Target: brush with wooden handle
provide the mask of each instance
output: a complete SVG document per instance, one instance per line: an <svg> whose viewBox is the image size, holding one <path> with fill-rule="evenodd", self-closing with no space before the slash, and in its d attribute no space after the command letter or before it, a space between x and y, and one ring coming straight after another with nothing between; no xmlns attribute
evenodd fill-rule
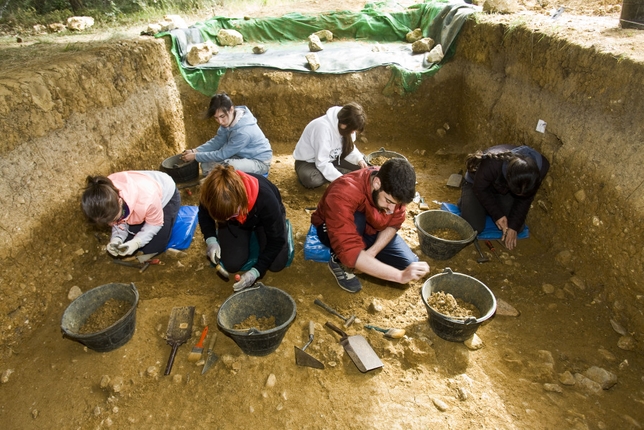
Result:
<svg viewBox="0 0 644 430"><path fill-rule="evenodd" d="M201 357L203 352L203 343L207 335L208 331L208 325L203 330L200 338L197 344L193 347L191 352L189 353L188 360L190 362L194 362L198 361Z"/></svg>

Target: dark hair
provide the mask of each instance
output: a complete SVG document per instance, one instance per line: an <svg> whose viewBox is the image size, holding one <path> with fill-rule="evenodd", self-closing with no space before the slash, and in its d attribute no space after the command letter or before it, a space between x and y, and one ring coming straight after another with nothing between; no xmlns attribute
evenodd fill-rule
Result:
<svg viewBox="0 0 644 430"><path fill-rule="evenodd" d="M110 225L117 217L121 209L119 203L119 191L110 179L104 176L88 176L86 179L86 186L81 199L81 207L84 213L90 221L100 225Z"/></svg>
<svg viewBox="0 0 644 430"><path fill-rule="evenodd" d="M211 98L210 103L208 109L204 115L206 119L213 117L217 111L221 109L227 112L234 106L232 101L228 95L224 92L216 94Z"/></svg>
<svg viewBox="0 0 644 430"><path fill-rule="evenodd" d="M495 152L489 152L485 153L479 150L474 153L469 154L466 159L466 168L471 175L475 174L482 161L487 159L496 160L500 160L508 163L505 177L507 182L508 187L513 194L521 196L527 196L536 192L541 184L541 176L539 168L535 160L531 157L526 157L511 151Z"/></svg>
<svg viewBox="0 0 644 430"><path fill-rule="evenodd" d="M376 176L380 179L381 185L381 189L385 192L389 194L400 203L407 204L413 200L415 193L416 175L414 169L409 162L401 158L393 158L386 161L380 168Z"/></svg>
<svg viewBox="0 0 644 430"><path fill-rule="evenodd" d="M533 194L537 191L541 184L541 175L536 161L531 157L523 157L519 155L509 160L506 173L506 181L511 192L516 195L523 196L528 196Z"/></svg>
<svg viewBox="0 0 644 430"><path fill-rule="evenodd" d="M248 212L248 199L246 189L244 183L239 174L235 171L234 167L217 164L208 175L201 186L200 193L200 202L207 210L212 219L219 221L225 221L239 211L239 215L246 215Z"/></svg>
<svg viewBox="0 0 644 430"><path fill-rule="evenodd" d="M341 158L345 158L354 148L354 143L351 138L352 131L363 132L366 121L366 115L362 107L358 104L354 102L350 102L342 107L337 115L338 121L338 130L342 136L342 153ZM342 130L339 126L343 125L347 126Z"/></svg>

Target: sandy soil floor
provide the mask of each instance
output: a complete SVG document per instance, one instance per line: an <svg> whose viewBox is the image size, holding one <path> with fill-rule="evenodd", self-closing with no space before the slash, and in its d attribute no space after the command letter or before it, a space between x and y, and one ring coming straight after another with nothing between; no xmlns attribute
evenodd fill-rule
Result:
<svg viewBox="0 0 644 430"><path fill-rule="evenodd" d="M508 304L476 331L484 346L476 351L459 342L447 342L432 332L420 293L423 281L402 287L362 276L363 291L354 296L339 289L325 264L304 260L302 246L310 221L305 208L315 206L324 189L307 190L299 185L294 174L291 142L273 142L275 156L269 179L280 188L294 231L296 257L291 267L281 272L266 274L264 284L282 289L294 298L298 315L275 352L265 357L246 356L232 339L217 329L216 311L232 293L232 283L219 279L204 257L205 248L198 228L192 246L182 255L161 254L161 263L141 273L132 268L114 265L105 253L106 233L88 228L77 247L83 250L61 283L66 290L77 284L83 290L113 282L134 283L140 294L134 337L124 346L111 352L97 353L60 336L60 317L70 301L62 301L48 311L47 323L1 359L0 416L5 428L502 428L636 429L644 425L644 357L617 345L623 330L612 319L600 279L580 279L565 268L565 262L542 242L537 231L510 253L497 245L498 259L482 245L489 262L478 265L475 247L469 246L448 261L433 260L422 254L412 218L421 211L414 203L409 206L408 218L400 233L431 268L430 277L447 269L475 277L491 289L498 300ZM551 30L570 36L573 41L637 59L642 59L641 33L632 32L631 37L616 29L618 1L578 1L560 2L570 9ZM456 202L460 191L446 186L447 177L461 169L464 155L455 141L446 140L440 143L449 148L409 146L394 149L406 156L418 171L418 189L433 210L439 202ZM341 326L342 321L313 304L318 297L344 315L358 317L347 332L364 336L385 365L382 369L361 374L338 341L340 337L324 326L326 320ZM162 375L171 350L164 337L172 307L196 306L193 335L178 351L170 377ZM293 2L284 6L241 11L228 6L216 13L274 15L294 10L306 12L363 7L361 1ZM188 355L206 324L218 336L214 349L220 360L202 376L201 364L188 362ZM481 17L544 26L554 5L540 9L536 3L509 17ZM296 366L294 348L307 344L309 320L315 323L315 339L306 351L326 365L324 370ZM596 366L616 376L617 384L605 390L581 376ZM390 340L378 332L365 329L365 324L405 329L406 337ZM183 205L197 205L200 190L196 187L182 190ZM374 140L360 146L366 154L384 145Z"/></svg>

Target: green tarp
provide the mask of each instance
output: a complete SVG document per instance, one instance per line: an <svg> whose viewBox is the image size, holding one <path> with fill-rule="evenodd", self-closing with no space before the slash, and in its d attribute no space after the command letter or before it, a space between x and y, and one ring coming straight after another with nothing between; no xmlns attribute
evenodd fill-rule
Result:
<svg viewBox="0 0 644 430"><path fill-rule="evenodd" d="M420 27L425 37L431 37L437 44L441 44L447 58L453 51L453 43L466 17L481 9L459 0L430 0L405 9L394 3L383 2L367 4L359 13L343 11L314 15L292 13L273 18L242 18L214 17L185 29L176 29L157 36L172 36L172 52L176 58L182 74L191 87L209 96L216 92L221 76L229 69L248 67L263 67L307 73L324 73L335 74L357 72L381 66L391 66L394 72L390 85L400 87L405 91L415 91L424 76L430 76L438 71L440 64L427 62L425 54L412 55L411 44L405 41L405 36L410 31ZM209 62L193 67L184 60L192 45L210 41L217 44L217 33L222 29L233 29L241 33L244 38L244 44L233 47L219 47L219 53L213 56ZM322 66L314 72L309 69L305 57L310 52L308 48L308 36L320 30L329 30L334 34L333 42L323 42L324 49L316 53ZM261 43L267 48L265 54L252 54L252 46Z"/></svg>

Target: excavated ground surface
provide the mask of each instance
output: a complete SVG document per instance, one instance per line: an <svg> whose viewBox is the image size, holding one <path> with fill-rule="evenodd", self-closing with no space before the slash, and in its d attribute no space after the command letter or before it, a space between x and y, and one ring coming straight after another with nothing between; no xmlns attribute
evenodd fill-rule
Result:
<svg viewBox="0 0 644 430"><path fill-rule="evenodd" d="M270 82L280 81L297 96L281 98L269 91L263 96L249 96L251 86L265 78L261 71L227 75L221 86L246 101L270 134L275 156L269 178L280 188L295 234L296 256L292 266L279 273L269 273L262 282L288 292L297 304L297 317L276 352L262 358L245 355L230 338L219 332L215 351L221 358L207 374L186 359L205 322L215 333L217 309L232 292L231 283L220 280L206 262L200 230L184 256L161 255L162 264L143 272L113 264L104 251L108 233L84 224L76 201L57 201L56 210L30 232L26 249L11 248L3 262L1 309L3 314L0 399L0 417L7 428L373 428L640 428L644 423L643 357L640 351L619 348L621 325L610 278L621 272L574 248L569 259L563 254L566 228L554 229L558 216L536 205L528 221L533 233L511 253L497 247L501 258L480 265L471 245L446 262L422 256L412 218L420 209L410 204L408 219L400 233L429 265L433 276L447 268L479 278L501 299L520 311L520 316L497 315L477 330L485 347L471 351L461 343L443 341L430 328L420 295L421 281L402 288L362 276L364 291L353 296L338 288L325 265L303 259L302 244L310 223L306 207L315 206L324 189L306 190L296 182L291 154L298 130L326 108L330 100L361 99L371 119L359 147L365 154L383 147L404 154L417 169L419 190L434 210L440 201L455 202L459 191L445 186L448 177L462 168L464 155L472 149L475 131L455 122L442 139L434 131L458 113L457 107L448 107L448 94L437 94L438 102L446 106L444 116L429 118L406 104L406 97L393 98L387 105L381 95L360 95L360 89L388 82L386 72L376 71L348 78L360 83L342 92L327 78L317 83L296 77L291 82L282 75L269 77ZM153 168L184 145L192 148L215 133L214 125L196 121L193 114L204 108L204 97L191 94L184 84L179 83L180 96L169 91L170 102L184 105L185 131L163 105L163 98L154 93L127 108L122 127L135 127L137 106L156 106L162 122L129 147L113 133L116 142L97 142L78 148L84 137L76 134L67 149L74 165L3 166L3 177L21 174L10 190L18 197L2 204L37 209L43 189L33 189L33 201L20 201L23 189L68 177L67 190L80 193L85 172L76 165L106 152L110 168ZM60 336L60 317L69 303L67 292L75 285L84 291L111 282L135 283L140 294L135 335L125 346L109 353L96 353ZM519 21L536 29L549 25L553 34L585 47L594 44L614 56L641 60L641 34L626 35L614 29L618 12L613 1L580 2L565 2L575 17L565 14L554 27L538 4L526 4L523 12L505 17L483 17L507 26ZM361 374L339 344L339 337L324 327L324 321L343 322L313 304L318 297L344 314L358 316L348 333L365 335L384 364L384 369ZM172 306L196 306L195 331L188 343L180 348L170 377L162 376L171 349L163 338ZM582 373L594 365L617 374L618 383L607 391L560 383L563 372ZM320 3L304 2L273 9L223 10L219 14L276 15L292 10L306 12L363 6L361 1ZM315 321L315 339L307 351L326 365L323 370L295 366L294 348L306 344L308 320ZM556 178L565 176L566 168L557 164L538 197L546 207L566 199ZM133 92L125 78L106 99L79 108L80 112L118 102L118 96ZM363 328L364 324L406 329L406 337L395 341ZM9 70L15 74L29 73L23 50L8 46L14 56ZM50 45L48 60L62 71L74 52L62 52ZM141 67L149 74L159 65L170 67L170 62L134 61L130 74ZM296 115L289 116L299 93L308 101L318 99L325 106L300 106ZM182 190L183 204L197 205L199 189ZM581 202L577 199L563 216L571 218ZM8 135L5 144L20 148L21 140ZM117 64L118 54L109 54L105 64ZM396 135L402 120L410 133ZM239 75L248 79L247 87L234 81ZM557 142L543 143L556 155ZM38 137L37 122L28 131ZM122 49L138 49L128 41ZM620 306L642 307L637 301ZM28 154L27 160L46 154Z"/></svg>

